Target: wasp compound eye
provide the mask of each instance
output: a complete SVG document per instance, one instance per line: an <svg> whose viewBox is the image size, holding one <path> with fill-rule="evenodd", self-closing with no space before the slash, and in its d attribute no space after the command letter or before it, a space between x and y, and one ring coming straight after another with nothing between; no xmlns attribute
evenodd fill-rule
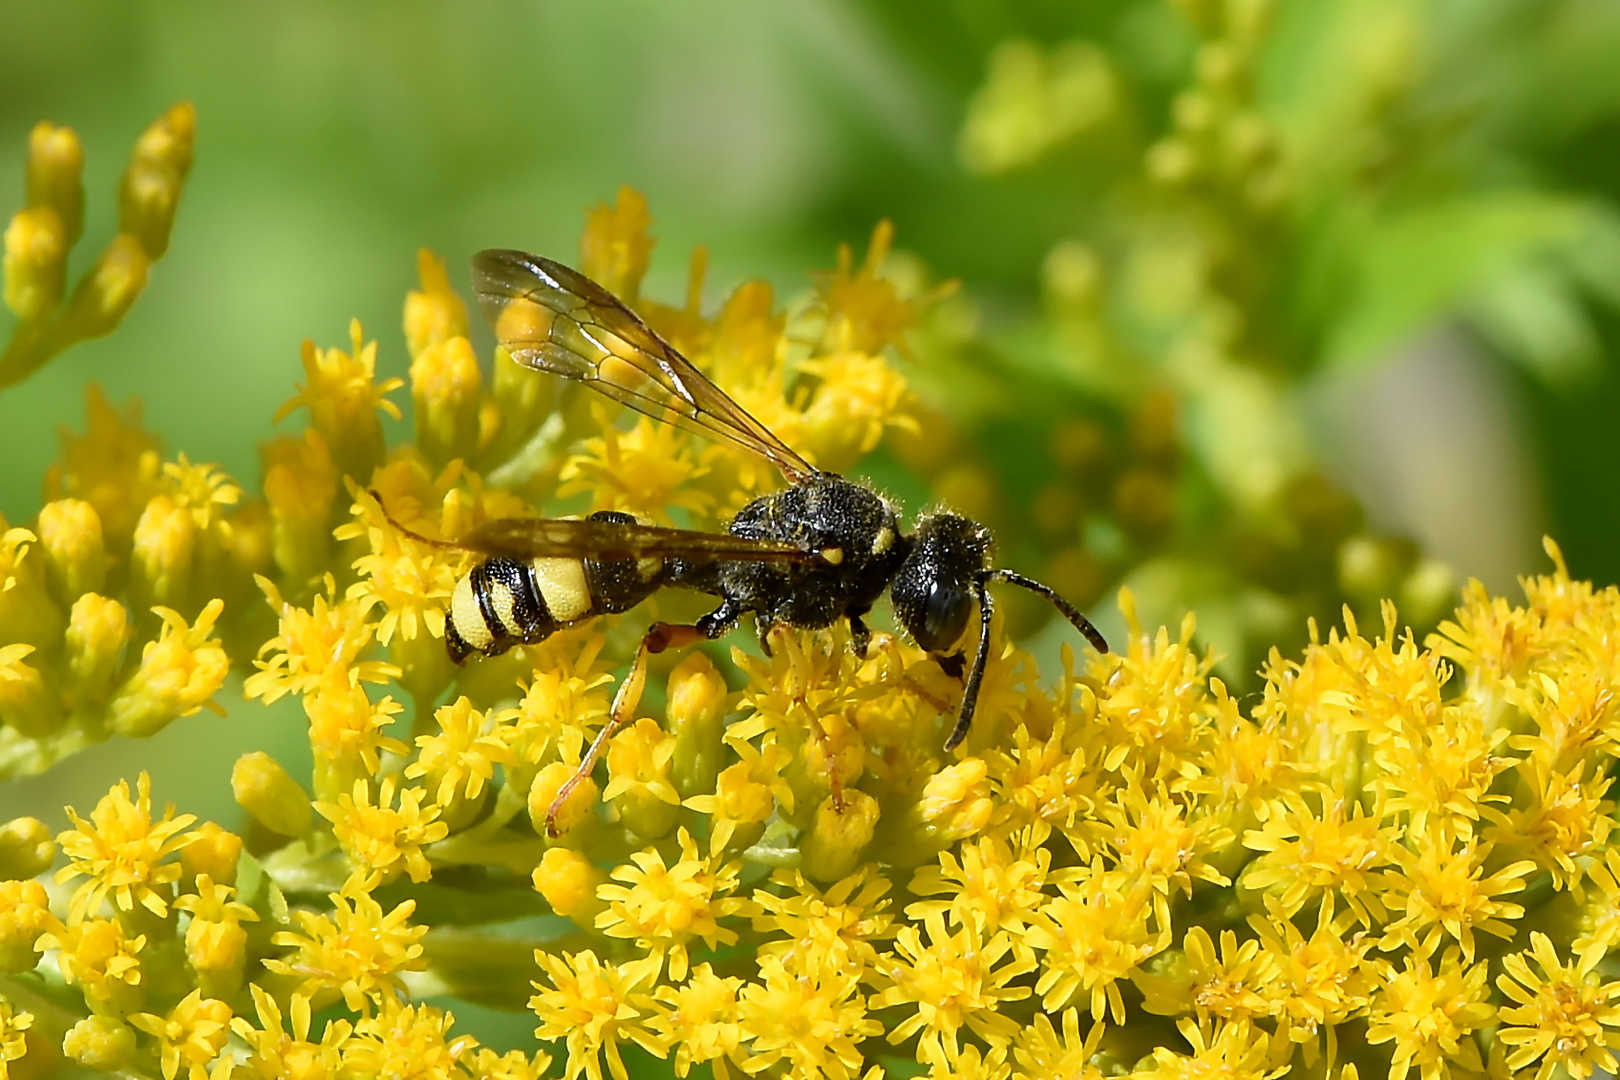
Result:
<svg viewBox="0 0 1620 1080"><path fill-rule="evenodd" d="M932 652L942 652L954 646L963 636L970 611L970 598L965 591L952 585L936 581L931 583L924 605L922 626L916 629L914 636L921 647Z"/></svg>

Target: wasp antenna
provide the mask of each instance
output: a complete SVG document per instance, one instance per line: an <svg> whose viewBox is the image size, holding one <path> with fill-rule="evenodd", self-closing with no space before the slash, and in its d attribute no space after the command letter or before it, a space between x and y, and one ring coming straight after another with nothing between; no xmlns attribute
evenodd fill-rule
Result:
<svg viewBox="0 0 1620 1080"><path fill-rule="evenodd" d="M387 522L397 531L422 544L446 549L459 550L459 545L446 541L427 537L403 525L390 513L379 492L375 489L368 489L367 494L374 499Z"/></svg>
<svg viewBox="0 0 1620 1080"><path fill-rule="evenodd" d="M1018 585L1044 597L1077 629L1098 652L1106 654L1110 651L1106 640L1088 618L1054 590L1040 582L1009 570L997 569L988 576L993 580Z"/></svg>
<svg viewBox="0 0 1620 1080"><path fill-rule="evenodd" d="M979 603L981 618L981 633L977 646L974 660L965 688L957 723L943 746L947 753L956 747L965 737L971 725L988 656L993 610L993 603L986 587L986 576L980 576L973 581L973 588Z"/></svg>

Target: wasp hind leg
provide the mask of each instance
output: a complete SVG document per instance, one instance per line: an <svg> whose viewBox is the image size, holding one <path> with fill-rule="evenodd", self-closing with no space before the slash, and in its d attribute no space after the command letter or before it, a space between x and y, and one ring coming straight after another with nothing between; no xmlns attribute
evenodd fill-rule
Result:
<svg viewBox="0 0 1620 1080"><path fill-rule="evenodd" d="M553 840L560 835L557 825L559 811L579 784L591 774L609 739L633 717L645 688L649 657L672 648L681 648L705 640L712 640L724 635L736 621L741 610L728 599L715 611L689 625L658 622L653 624L644 636L630 670L616 693L607 722L597 734L574 773L558 790L546 813L546 833Z"/></svg>

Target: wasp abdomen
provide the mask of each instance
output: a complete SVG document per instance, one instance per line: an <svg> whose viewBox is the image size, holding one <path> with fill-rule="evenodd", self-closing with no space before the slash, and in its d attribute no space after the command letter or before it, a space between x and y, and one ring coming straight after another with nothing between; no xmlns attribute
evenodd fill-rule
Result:
<svg viewBox="0 0 1620 1080"><path fill-rule="evenodd" d="M517 645L540 642L564 626L589 616L624 612L642 602L663 583L664 561L657 557L583 558L549 557L520 560L493 556L478 565L455 585L446 622L445 639L452 659L459 663L473 652L494 657ZM604 510L590 516L592 520L625 524L637 521L631 515Z"/></svg>
<svg viewBox="0 0 1620 1080"><path fill-rule="evenodd" d="M471 652L494 656L520 643L542 640L575 615L563 617L547 602L553 598L564 601L565 609L577 602L577 595L585 593L582 569L576 560L534 560L526 562L503 558L490 558L481 563L459 581L453 592L446 627L446 641L452 656L458 662ZM536 563L572 563L581 588L572 591L567 571L536 574Z"/></svg>

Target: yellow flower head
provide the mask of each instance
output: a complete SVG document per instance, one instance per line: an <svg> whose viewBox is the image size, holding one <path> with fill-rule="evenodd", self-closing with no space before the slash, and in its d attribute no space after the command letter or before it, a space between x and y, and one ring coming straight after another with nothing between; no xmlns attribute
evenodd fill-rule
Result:
<svg viewBox="0 0 1620 1080"><path fill-rule="evenodd" d="M1436 966L1427 955L1408 955L1402 969L1391 972L1382 990L1371 1002L1366 1041L1373 1045L1394 1042L1391 1080L1402 1080L1414 1065L1419 1068L1423 1080L1435 1080L1448 1075L1451 1066L1477 1071L1484 1067L1473 1032L1492 1022L1494 1011L1488 1002L1487 964L1465 964L1456 948L1449 948Z"/></svg>
<svg viewBox="0 0 1620 1080"><path fill-rule="evenodd" d="M652 223L645 195L625 184L619 190L615 204L600 203L587 212L587 223L580 243L581 271L627 303L634 303L639 293L640 282L647 269L654 241L648 231Z"/></svg>
<svg viewBox="0 0 1620 1080"><path fill-rule="evenodd" d="M211 699L229 673L229 659L219 639L211 635L224 606L222 600L210 600L190 626L178 612L164 607L153 608L164 624L158 639L145 645L138 670L117 690L109 706L110 726L121 734L136 736L152 734L177 717L191 715L206 705L224 713Z"/></svg>
<svg viewBox="0 0 1620 1080"><path fill-rule="evenodd" d="M595 669L605 638L594 632L580 640L570 635L558 635L546 643L559 646L541 650L530 682L518 706L518 715L499 729L521 760L533 765L555 760L579 760L587 732L607 718L610 700L600 689L612 681L610 673Z"/></svg>
<svg viewBox="0 0 1620 1080"><path fill-rule="evenodd" d="M287 693L306 693L318 686L322 676L332 666L352 672L355 679L380 683L398 675L398 669L384 662L358 659L373 637L375 626L364 619L362 603L353 599L333 602L337 586L328 574L325 595L317 594L308 611L284 600L275 585L262 577L257 580L269 603L280 617L280 633L260 647L259 655L272 654L269 660L254 660L260 670L247 678L243 688L249 698L262 698L268 705Z"/></svg>
<svg viewBox="0 0 1620 1080"><path fill-rule="evenodd" d="M1612 1075L1618 1064L1611 1048L1620 1038L1613 1029L1620 1028L1620 981L1602 982L1595 973L1596 955L1562 963L1548 935L1537 931L1531 934L1531 949L1504 957L1505 973L1497 977L1497 986L1517 1004L1499 1010L1504 1025L1496 1037L1510 1048L1506 1067L1518 1071L1540 1060L1535 1080L1545 1080L1559 1068L1583 1080L1596 1069ZM1540 976L1530 966L1531 960L1542 970Z"/></svg>
<svg viewBox="0 0 1620 1080"><path fill-rule="evenodd" d="M740 1023L744 1038L750 1045L747 1059L749 1071L779 1067L794 1076L824 1076L832 1080L852 1080L861 1075L863 1058L858 1044L883 1032L883 1025L868 1013L866 998L860 993L856 973L824 969L798 974L789 970L777 955L760 957L760 980L745 983L740 994Z"/></svg>
<svg viewBox="0 0 1620 1080"><path fill-rule="evenodd" d="M742 913L748 905L743 899L728 895L736 886L741 864L732 862L716 867L714 860L700 857L695 843L684 827L679 834L681 857L670 866L654 848L631 855L632 862L613 870L612 877L623 885L601 884L596 891L599 898L607 902L607 909L596 916L596 926L609 936L634 939L639 948L668 955L669 978L677 982L685 979L688 968L687 943L699 938L711 949L738 941L737 931L721 924L721 920Z"/></svg>
<svg viewBox="0 0 1620 1080"><path fill-rule="evenodd" d="M425 792L412 786L399 791L399 807L393 807L397 781L391 776L382 780L373 804L368 781L356 780L352 794L340 795L337 804L317 802L314 807L333 824L335 837L358 869L379 874L383 880L389 880L406 871L414 882L427 881L433 870L421 848L448 836L448 825L438 820L441 810L437 804L425 801Z"/></svg>
<svg viewBox="0 0 1620 1080"><path fill-rule="evenodd" d="M32 1014L17 1008L9 1001L0 998L0 1080L5 1080L9 1075L8 1063L21 1059L27 1051L26 1033L32 1025L34 1018Z"/></svg>
<svg viewBox="0 0 1620 1080"><path fill-rule="evenodd" d="M361 511L361 522L340 527L335 535L342 540L364 534L371 550L354 561L354 568L363 576L348 589L346 599L358 603L361 616L369 616L373 607L381 606L384 612L375 629L378 642L388 646L397 630L408 641L420 633L443 637L444 608L456 584L461 555L407 540L396 530L380 520L378 508L371 499L362 497L357 504Z"/></svg>
<svg viewBox="0 0 1620 1080"><path fill-rule="evenodd" d="M303 932L283 931L273 936L272 943L297 950L285 958L264 960L269 969L299 981L298 994L321 1002L340 995L353 1012L369 1012L372 1005L388 997L400 997L405 991L401 973L423 967L421 939L429 927L410 925L415 900L404 900L387 914L361 883L351 879L342 892L331 894L332 917L313 911L294 911L293 916Z"/></svg>
<svg viewBox="0 0 1620 1080"><path fill-rule="evenodd" d="M55 929L39 938L36 948L57 950L57 964L65 981L79 986L93 1011L127 1012L138 1008L143 998L142 977L139 955L148 941L145 935L129 937L118 920L85 918Z"/></svg>
<svg viewBox="0 0 1620 1080"><path fill-rule="evenodd" d="M231 1022L232 1029L248 1045L249 1051L245 1064L251 1076L268 1080L285 1077L289 1080L337 1080L341 1061L341 1048L353 1030L350 1022L340 1019L327 1022L319 1042L309 1042L311 1026L310 998L302 995L292 994L286 1020L275 999L255 982L251 988L259 1024L256 1028L246 1018L238 1017Z"/></svg>
<svg viewBox="0 0 1620 1080"><path fill-rule="evenodd" d="M234 506L241 500L242 490L230 477L211 464L192 464L182 452L176 462L163 464L164 484L175 504L189 511L198 530L206 530L220 522L220 507Z"/></svg>
<svg viewBox="0 0 1620 1080"><path fill-rule="evenodd" d="M216 884L205 874L197 878L197 893L180 896L175 906L190 913L192 917L185 936L187 960L198 972L223 972L239 970L245 962L247 935L241 924L260 920L258 914L249 906L234 899L235 889L228 884Z"/></svg>
<svg viewBox="0 0 1620 1080"><path fill-rule="evenodd" d="M298 393L279 409L274 419L278 422L301 406L310 409L311 424L325 442L340 470L360 480L369 480L372 470L384 460L384 440L377 412L385 412L398 420L402 413L386 395L404 384L396 377L378 384L375 379L377 342L365 343L359 320L350 321L351 352L346 353L337 348L322 350L306 339L301 354L307 382L298 387Z"/></svg>
<svg viewBox="0 0 1620 1080"><path fill-rule="evenodd" d="M558 496L564 497L581 492L592 492L593 510L614 510L645 514L669 523L666 507L677 506L702 515L714 506L714 497L705 490L684 486L708 473L708 468L695 460L688 436L671 426L640 416L632 428L623 432L612 426L607 408L594 402L591 410L604 435L584 440L581 453L571 456L562 466Z"/></svg>
<svg viewBox="0 0 1620 1080"><path fill-rule="evenodd" d="M954 1065L961 1055L960 1033L964 1027L993 1046L1006 1046L1019 1029L1017 1021L999 1011L1001 1003L1029 998L1032 990L1028 984L1008 985L1035 968L1034 960L1015 948L1011 934L1000 930L985 936L976 926L963 926L954 932L946 930L943 914L931 913L922 920L929 939L926 945L916 926L904 926L895 933L896 954L887 961L884 972L893 984L872 1000L873 1007L898 1006L915 1011L888 1031L889 1042L897 1043L914 1034L920 1034L918 1060L935 1066Z"/></svg>
<svg viewBox="0 0 1620 1080"><path fill-rule="evenodd" d="M818 289L818 307L826 323L818 352L829 353L844 351L877 354L890 345L902 345L904 334L915 324L916 314L911 305L901 297L893 282L880 275L894 236L893 225L885 219L874 228L865 261L858 271L853 268L853 253L847 245L840 245L836 269L825 277Z"/></svg>
<svg viewBox="0 0 1620 1080"><path fill-rule="evenodd" d="M76 828L62 832L57 839L71 863L56 874L59 883L82 875L89 879L76 889L71 907L74 922L95 911L109 895L119 911L129 912L138 904L160 917L167 915L170 887L181 876L181 864L166 859L189 842L194 836L181 832L196 820L194 814L175 816L173 805L167 807L161 821L152 821L149 777L144 771L137 781L137 797L131 801L128 781L119 781L98 803L87 822L71 806L66 809Z"/></svg>
<svg viewBox="0 0 1620 1080"><path fill-rule="evenodd" d="M310 727L310 743L315 756L318 777L333 776L346 780L332 794L350 789L355 780L374 775L380 770L380 752L387 751L402 755L407 752L406 743L383 734L383 729L393 724L403 707L389 695L374 703L353 669L333 666L321 672L303 702ZM331 791L330 784L318 781L318 791Z"/></svg>
<svg viewBox="0 0 1620 1080"><path fill-rule="evenodd" d="M697 966L681 986L660 985L656 997L667 1009L655 1015L650 1026L674 1048L676 1076L685 1077L695 1063L712 1062L716 1077L729 1076L725 1060L737 1054L741 1041L741 1028L737 995L742 979L717 976L708 963Z"/></svg>
<svg viewBox="0 0 1620 1080"><path fill-rule="evenodd" d="M894 918L886 894L891 886L887 879L865 868L833 884L824 891L816 888L798 871L778 871L770 880L781 892L760 888L754 891L754 928L768 935L760 954L778 957L789 970L809 972L822 969L858 975L876 970L879 945L892 936Z"/></svg>
<svg viewBox="0 0 1620 1080"><path fill-rule="evenodd" d="M974 925L985 935L1004 928L1020 934L1046 897L1042 891L1047 879L1051 854L1049 849L1028 844L1017 851L1002 837L982 837L962 846L958 855L948 850L940 851L938 865L921 867L912 878L911 891L919 896L944 896L938 900L920 901L906 907L907 916L921 918L937 912L946 915L952 925Z"/></svg>
<svg viewBox="0 0 1620 1080"><path fill-rule="evenodd" d="M63 431L63 460L52 468L46 479L47 499L55 500L68 495L86 501L96 510L108 548L115 551L126 551L141 511L161 487L162 455L159 442L140 426L141 409L137 401L127 405L123 416L109 403L98 385L91 384L87 392L87 430L82 437Z"/></svg>
<svg viewBox="0 0 1620 1080"><path fill-rule="evenodd" d="M165 1016L142 1012L130 1017L131 1024L156 1039L163 1080L173 1080L183 1064L190 1080L204 1080L208 1075L206 1067L222 1050L230 1034L231 1009L224 1001L201 998L200 991L193 990Z"/></svg>
<svg viewBox="0 0 1620 1080"><path fill-rule="evenodd" d="M493 777L495 764L510 764L514 759L511 749L494 731L503 716L487 717L485 713L473 708L468 698L463 696L453 703L439 708L434 715L440 727L439 734L417 736L418 760L406 768L406 777L413 779L429 777L436 781L434 801L448 806L454 798L478 799Z"/></svg>
<svg viewBox="0 0 1620 1080"><path fill-rule="evenodd" d="M604 964L591 950L559 955L537 949L535 959L546 982L535 982L529 1006L539 1018L534 1037L549 1042L565 1041L568 1056L566 1077L575 1078L583 1071L590 1080L602 1080L602 1056L605 1051L609 1071L615 1080L627 1080L628 1074L618 1047L628 1039L654 1054L667 1054L669 1043L650 1023L658 1008L645 986L656 979L663 958L652 956L620 965Z"/></svg>
<svg viewBox="0 0 1620 1080"><path fill-rule="evenodd" d="M353 1035L344 1043L342 1053L343 1070L346 1074L360 1076L413 1077L422 1080L460 1080L465 1074L460 1065L476 1046L476 1040L470 1035L450 1036L449 1031L454 1022L453 1014L428 1005L411 1006L386 998L376 1015L363 1018L355 1024Z"/></svg>

